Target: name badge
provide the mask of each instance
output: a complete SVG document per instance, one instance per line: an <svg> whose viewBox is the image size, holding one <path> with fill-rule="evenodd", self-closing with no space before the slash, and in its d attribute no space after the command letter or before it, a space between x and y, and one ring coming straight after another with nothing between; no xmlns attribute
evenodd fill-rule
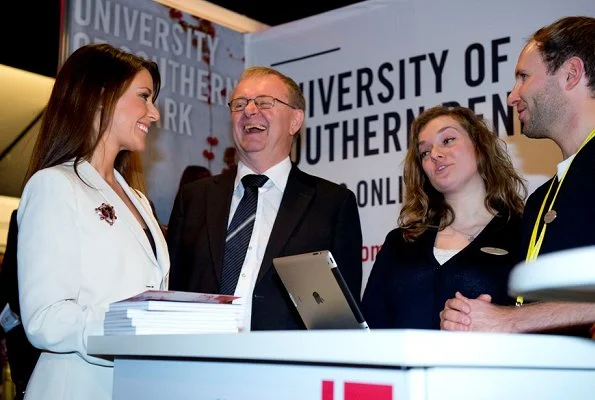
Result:
<svg viewBox="0 0 595 400"><path fill-rule="evenodd" d="M485 253L493 255L505 255L509 253L507 250L499 248L493 247L482 247L480 250Z"/></svg>
<svg viewBox="0 0 595 400"><path fill-rule="evenodd" d="M552 222L556 219L557 215L557 212L554 210L550 210L545 214L544 218L544 222L547 224L551 223Z"/></svg>

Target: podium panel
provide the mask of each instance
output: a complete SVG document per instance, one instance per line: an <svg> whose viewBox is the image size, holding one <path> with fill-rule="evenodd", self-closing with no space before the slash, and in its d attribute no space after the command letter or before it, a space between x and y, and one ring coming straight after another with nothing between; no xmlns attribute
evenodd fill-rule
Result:
<svg viewBox="0 0 595 400"><path fill-rule="evenodd" d="M398 398L404 398L413 388L409 388L408 371L371 370L341 367L272 364L255 364L239 362L204 362L159 360L149 363L139 360L118 360L115 366L117 371L114 383L114 400L139 398L146 399L213 400L217 399L236 400L271 399L298 400L317 399L332 400L344 398L344 383L357 383L361 394L367 387L371 392L385 390L390 392L390 397L379 397L379 399L392 399L393 394L399 393ZM323 397L323 388L328 391Z"/></svg>
<svg viewBox="0 0 595 400"><path fill-rule="evenodd" d="M364 400L423 399L495 399L510 398L542 399L592 399L595 388L595 371L558 371L535 369L469 368L438 368L384 369L271 364L254 364L239 362L210 362L163 360L115 360L114 400L125 400L139 398L146 400L170 399L183 400L253 400L272 399L295 400Z"/></svg>
<svg viewBox="0 0 595 400"><path fill-rule="evenodd" d="M89 339L90 351L98 355L115 357L114 372L114 399L246 400L265 399L304 400L369 400L410 399L414 400L532 398L546 399L593 399L595 390L595 340L548 335L518 335L406 330L369 331L343 331L260 332L216 335L177 335L93 337Z"/></svg>

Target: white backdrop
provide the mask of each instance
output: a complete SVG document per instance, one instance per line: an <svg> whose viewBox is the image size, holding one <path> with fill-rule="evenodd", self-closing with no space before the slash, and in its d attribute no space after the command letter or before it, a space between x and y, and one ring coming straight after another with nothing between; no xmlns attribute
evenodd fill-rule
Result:
<svg viewBox="0 0 595 400"><path fill-rule="evenodd" d="M407 133L412 119L424 109L440 103L453 102L470 107L486 118L506 141L516 166L528 180L530 192L555 172L555 164L561 160L561 154L552 142L527 139L520 135L517 117L505 102L513 85L516 60L528 36L540 27L568 15L595 15L595 0L546 1L542 0L502 0L494 1L478 0L370 0L352 6L247 35L245 49L248 65L270 65L289 75L302 85L307 101L307 127L297 157L301 169L339 183L344 183L357 195L364 238L362 253L365 283L377 252L388 232L395 227L402 200L402 162L407 146Z"/></svg>

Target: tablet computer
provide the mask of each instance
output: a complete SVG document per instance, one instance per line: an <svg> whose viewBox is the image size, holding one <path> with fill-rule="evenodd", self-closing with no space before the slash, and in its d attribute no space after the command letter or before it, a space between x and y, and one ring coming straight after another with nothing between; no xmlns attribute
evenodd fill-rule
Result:
<svg viewBox="0 0 595 400"><path fill-rule="evenodd" d="M369 329L359 307L340 272L338 267L330 251L325 250L295 255L275 258L273 264L290 297L298 311L307 329Z"/></svg>

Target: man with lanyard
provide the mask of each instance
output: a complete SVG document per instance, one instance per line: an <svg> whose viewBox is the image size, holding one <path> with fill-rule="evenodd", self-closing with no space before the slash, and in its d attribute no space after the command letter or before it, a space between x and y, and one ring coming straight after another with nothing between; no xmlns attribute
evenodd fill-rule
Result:
<svg viewBox="0 0 595 400"><path fill-rule="evenodd" d="M547 138L553 140L561 150L564 159L558 166L556 176L537 189L528 199L524 213L521 249L526 249L525 261L532 261L542 254L586 246L595 245L595 161L595 86L595 17L566 17L540 29L533 34L520 54L515 71L515 85L508 99L509 105L517 109L523 134L531 138ZM517 300L517 307L504 307L491 304L488 296L483 295L475 299L469 299L457 293L455 297L447 301L441 315L441 328L447 330L517 332L552 332L587 336L595 320L595 304L551 302L538 302L524 305L521 296Z"/></svg>

